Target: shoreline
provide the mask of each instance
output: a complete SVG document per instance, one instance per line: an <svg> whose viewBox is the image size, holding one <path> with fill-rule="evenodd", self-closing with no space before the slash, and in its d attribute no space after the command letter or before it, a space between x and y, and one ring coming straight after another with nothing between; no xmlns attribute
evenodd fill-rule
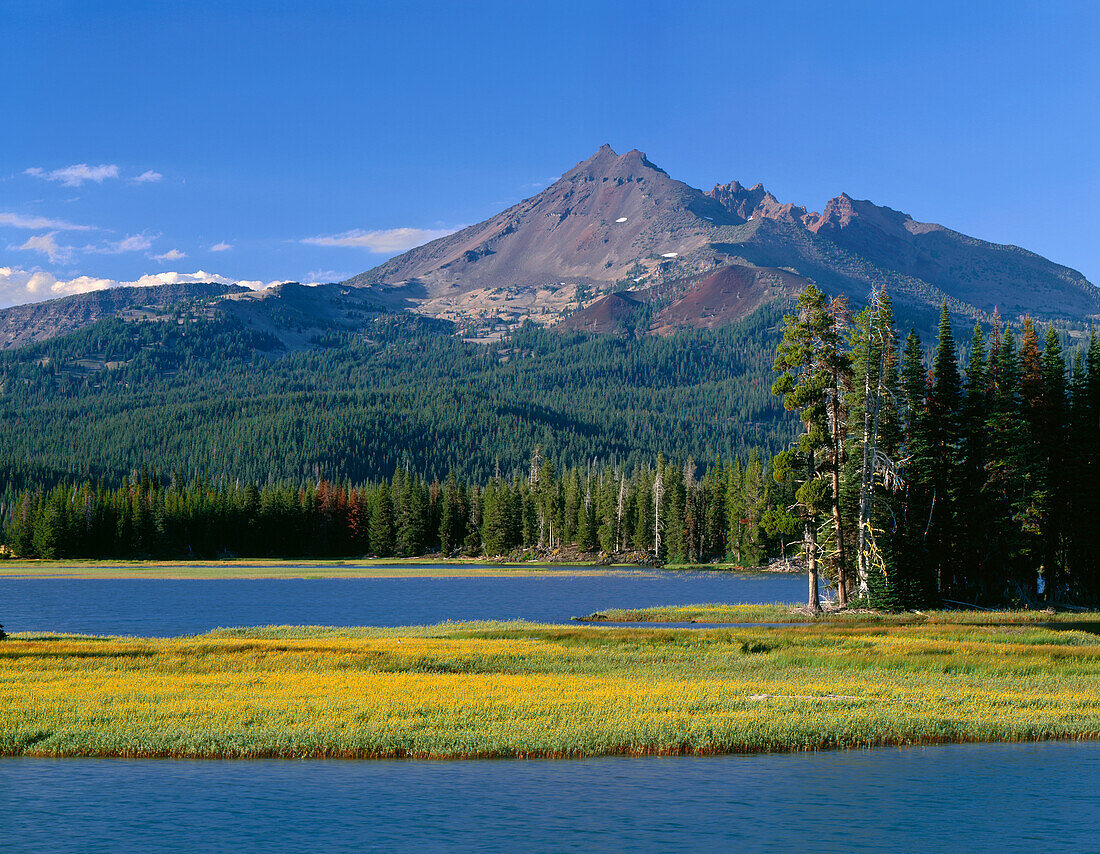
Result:
<svg viewBox="0 0 1100 854"><path fill-rule="evenodd" d="M834 625L893 626L929 624L934 625L1033 625L1094 626L1100 631L1100 611L1064 610L1027 610L971 608L902 612L890 612L861 609L825 610L815 614L802 605L781 603L761 604L740 604L706 603L701 604L633 609L609 608L586 615L571 618L574 622L593 625L630 623L647 624L657 627L668 624L692 623L702 628L709 626L760 624L781 624L792 627Z"/></svg>
<svg viewBox="0 0 1100 854"><path fill-rule="evenodd" d="M352 751L322 752L213 753L95 752L54 753L29 751L18 753L0 753L0 762L17 758L66 760L77 759L101 759L173 761L221 761L244 762L262 760L314 760L360 762L379 761L534 761L541 760L574 761L603 758L638 758L657 757L700 758L732 756L779 755L856 751L880 749L973 744L991 745L1057 743L1100 743L1100 731L1087 734L1038 734L1033 737L977 738L956 737L921 739L882 739L818 745L774 745L767 747L746 747L734 745L723 748L701 750L688 747L672 748L639 748L632 746L598 752L548 752L530 751L510 753L471 753L459 754L399 752L393 753Z"/></svg>
<svg viewBox="0 0 1100 854"><path fill-rule="evenodd" d="M736 567L726 564L655 566L633 563L608 563L597 561L510 561L482 559L450 559L425 557L412 559L300 559L244 559L196 561L138 560L0 560L0 582L6 579L43 579L58 578L120 580L140 578L183 579L278 579L345 578L577 576L633 575L660 572L728 572L734 574L774 574L774 569Z"/></svg>

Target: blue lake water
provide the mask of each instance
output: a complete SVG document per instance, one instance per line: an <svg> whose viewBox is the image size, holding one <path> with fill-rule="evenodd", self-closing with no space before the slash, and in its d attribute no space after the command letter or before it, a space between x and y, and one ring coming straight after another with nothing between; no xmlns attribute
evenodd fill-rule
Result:
<svg viewBox="0 0 1100 854"><path fill-rule="evenodd" d="M966 745L831 753L698 758L596 759L580 761L356 762L267 762L0 759L0 833L5 851L205 852L210 851L519 851L974 852L1100 852L1100 743L1047 743L1018 745Z"/></svg>
<svg viewBox="0 0 1100 854"><path fill-rule="evenodd" d="M805 594L805 578L792 574L740 574L725 572L646 572L597 576L547 575L532 577L267 579L175 580L0 579L0 620L8 631L47 631L140 636L178 636L205 632L221 627L265 625L393 626L434 624L445 621L524 619L558 624L609 607L626 608L716 602L757 603L802 601Z"/></svg>
<svg viewBox="0 0 1100 854"><path fill-rule="evenodd" d="M575 761L344 762L0 759L0 841L5 851L360 851L792 851L825 852L894 851L1100 852L1100 745L1095 742L1010 745L968 745L809 754L687 758L603 758ZM165 636L192 634L223 626L275 624L406 625L456 620L521 618L556 623L603 608L697 603L800 601L806 585L802 576L658 572L590 577L434 578L264 580L122 580L0 579L0 613L7 629Z"/></svg>

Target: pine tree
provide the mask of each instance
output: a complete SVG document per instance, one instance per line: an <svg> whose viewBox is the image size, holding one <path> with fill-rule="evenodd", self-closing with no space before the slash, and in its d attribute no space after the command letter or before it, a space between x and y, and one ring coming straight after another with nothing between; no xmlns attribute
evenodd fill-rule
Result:
<svg viewBox="0 0 1100 854"><path fill-rule="evenodd" d="M769 495L766 475L758 453L755 449L750 452L742 479L741 504L744 514L744 519L740 559L750 566L760 565L765 557L765 545L763 539L763 518L769 504Z"/></svg>
<svg viewBox="0 0 1100 854"><path fill-rule="evenodd" d="M930 551L928 534L935 511L934 498L935 462L932 458L932 442L927 402L931 392L931 379L925 367L920 339L912 330L906 339L902 355L900 383L903 403L903 443L900 453L904 461L904 487L900 508L901 512L895 552L896 564L893 597L900 607L911 608L924 606L935 597L936 579L935 567Z"/></svg>
<svg viewBox="0 0 1100 854"><path fill-rule="evenodd" d="M815 611L820 610L818 573L820 548L817 534L822 515L830 509L829 491L831 475L829 459L833 433L830 427L830 394L834 389L834 362L829 351L835 346L832 337L835 326L822 292L811 283L803 291L797 303L798 314L785 316L783 338L778 347L774 370L780 375L771 388L774 395L783 396L785 409L798 411L804 430L791 448L776 457L774 469L777 480L796 482L795 509L803 524L803 556L806 561L809 587L808 607ZM842 572L837 582L843 587ZM833 463L839 465L839 454Z"/></svg>
<svg viewBox="0 0 1100 854"><path fill-rule="evenodd" d="M1100 399L1093 396L1095 372L1100 366L1100 350L1095 332L1091 331L1085 354L1078 349L1075 355L1070 385L1071 399L1071 423L1067 456L1067 493L1072 497L1068 509L1069 554L1068 561L1072 569L1067 581L1068 597L1076 601L1096 601L1098 592L1096 583L1100 550L1100 539L1096 534L1096 520L1100 514L1100 487L1097 482L1100 447Z"/></svg>
<svg viewBox="0 0 1100 854"><path fill-rule="evenodd" d="M991 594L994 584L991 567L986 559L990 536L990 523L985 491L987 447L988 374L986 342L980 323L975 323L965 374L965 395L961 413L960 437L961 441L961 467L959 475L959 505L962 511L958 530L962 572L967 581L967 601L987 600Z"/></svg>
<svg viewBox="0 0 1100 854"><path fill-rule="evenodd" d="M482 493L482 515L481 538L486 556L496 556L506 553L511 545L510 531L511 527L508 487L501 479L495 478Z"/></svg>
<svg viewBox="0 0 1100 854"><path fill-rule="evenodd" d="M419 476L414 474L404 479L404 486L400 494L400 502L397 506L396 521L396 547L399 554L406 557L414 557L423 553L428 529L428 500L427 491Z"/></svg>
<svg viewBox="0 0 1100 854"><path fill-rule="evenodd" d="M901 485L900 464L898 453L896 335L893 328L892 304L884 289L872 290L870 305L855 318L850 343L853 379L848 397L850 450L844 469L841 504L845 517L851 567L859 581L861 596L871 596L872 576L877 592L876 601L881 601L893 570L889 537L884 522L888 515L893 528L893 515L890 511L890 493Z"/></svg>
<svg viewBox="0 0 1100 854"><path fill-rule="evenodd" d="M989 405L986 421L987 450L985 492L991 511L990 564L999 568L997 582L1001 589L993 593L993 600L1001 601L1005 594L1016 599L1034 589L1035 567L1030 558L1029 527L1033 526L1030 511L1029 475L1030 437L1021 397L1020 366L1011 329L1006 328L1001 338L995 324L990 350Z"/></svg>
<svg viewBox="0 0 1100 854"><path fill-rule="evenodd" d="M579 504L577 510L577 526L576 539L577 547L582 551L592 551L597 543L597 532L596 507L592 493L592 477L586 474L583 485L579 491Z"/></svg>
<svg viewBox="0 0 1100 854"><path fill-rule="evenodd" d="M482 549L481 531L482 517L482 491L475 485L471 485L467 492L468 508L466 534L464 540L464 547L467 555L477 555Z"/></svg>
<svg viewBox="0 0 1100 854"><path fill-rule="evenodd" d="M933 505L930 510L928 533L929 554L936 571L937 590L941 596L956 593L959 586L957 552L956 513L959 489L958 474L960 468L959 429L961 386L957 365L957 354L946 301L942 304L937 344L933 360L931 389L927 402L927 422L930 457L929 471Z"/></svg>
<svg viewBox="0 0 1100 854"><path fill-rule="evenodd" d="M1057 602L1064 594L1064 580L1066 576L1066 523L1070 501L1066 489L1068 474L1067 468L1068 436L1070 421L1066 367L1059 337L1053 325L1048 325L1045 333L1041 365L1042 393L1039 417L1040 429L1038 447L1041 465L1044 473L1045 488L1040 511L1040 535L1043 545L1043 567L1046 601Z"/></svg>
<svg viewBox="0 0 1100 854"><path fill-rule="evenodd" d="M394 556L396 537L394 517L394 509L390 485L383 481L377 490L371 512L369 535L371 552L377 557L385 558Z"/></svg>
<svg viewBox="0 0 1100 854"><path fill-rule="evenodd" d="M740 457L734 459L734 463L727 476L726 495L726 515L727 523L726 552L728 560L740 563L743 559L743 546L746 511L744 502L743 483L743 474Z"/></svg>
<svg viewBox="0 0 1100 854"><path fill-rule="evenodd" d="M465 520L461 511L458 487L454 470L448 472L442 491L441 511L439 535L443 556L449 556L457 548L461 546L465 531Z"/></svg>

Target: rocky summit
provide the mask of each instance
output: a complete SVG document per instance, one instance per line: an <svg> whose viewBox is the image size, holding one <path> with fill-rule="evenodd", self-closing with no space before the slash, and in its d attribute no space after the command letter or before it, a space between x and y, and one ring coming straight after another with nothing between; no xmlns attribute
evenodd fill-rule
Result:
<svg viewBox="0 0 1100 854"><path fill-rule="evenodd" d="M776 198L760 184L747 189L735 180L704 192L674 179L637 149L618 155L606 144L544 190L487 220L398 256L346 282L405 300L417 311L444 319L502 329L527 319L543 324L599 332L626 328L665 333L681 326L706 327L737 319L764 301L794 294L808 281L860 303L875 285L885 285L901 310L915 317L932 314L945 299L956 314L986 320L996 311L1009 320L1023 316L1079 322L1100 314L1100 291L1078 272L1021 248L987 242L843 193L828 201L821 213Z"/></svg>

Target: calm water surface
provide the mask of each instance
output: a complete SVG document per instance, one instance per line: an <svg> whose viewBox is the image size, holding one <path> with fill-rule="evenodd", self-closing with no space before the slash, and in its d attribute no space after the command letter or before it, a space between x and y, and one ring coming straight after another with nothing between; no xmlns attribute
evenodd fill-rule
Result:
<svg viewBox="0 0 1100 854"><path fill-rule="evenodd" d="M219 627L266 625L392 626L433 624L445 621L525 619L555 624L608 607L626 608L711 602L756 603L801 601L806 591L802 575L713 572L649 572L643 573L584 577L572 576L431 578L162 580L0 579L0 612L6 631L47 631L140 636L175 636L206 632Z"/></svg>
<svg viewBox="0 0 1100 854"><path fill-rule="evenodd" d="M279 851L673 851L1096 852L1100 851L1100 743L1024 745L965 745L836 753L705 758L597 759L580 761L358 762L226 762L0 759L0 827L5 851Z"/></svg>

